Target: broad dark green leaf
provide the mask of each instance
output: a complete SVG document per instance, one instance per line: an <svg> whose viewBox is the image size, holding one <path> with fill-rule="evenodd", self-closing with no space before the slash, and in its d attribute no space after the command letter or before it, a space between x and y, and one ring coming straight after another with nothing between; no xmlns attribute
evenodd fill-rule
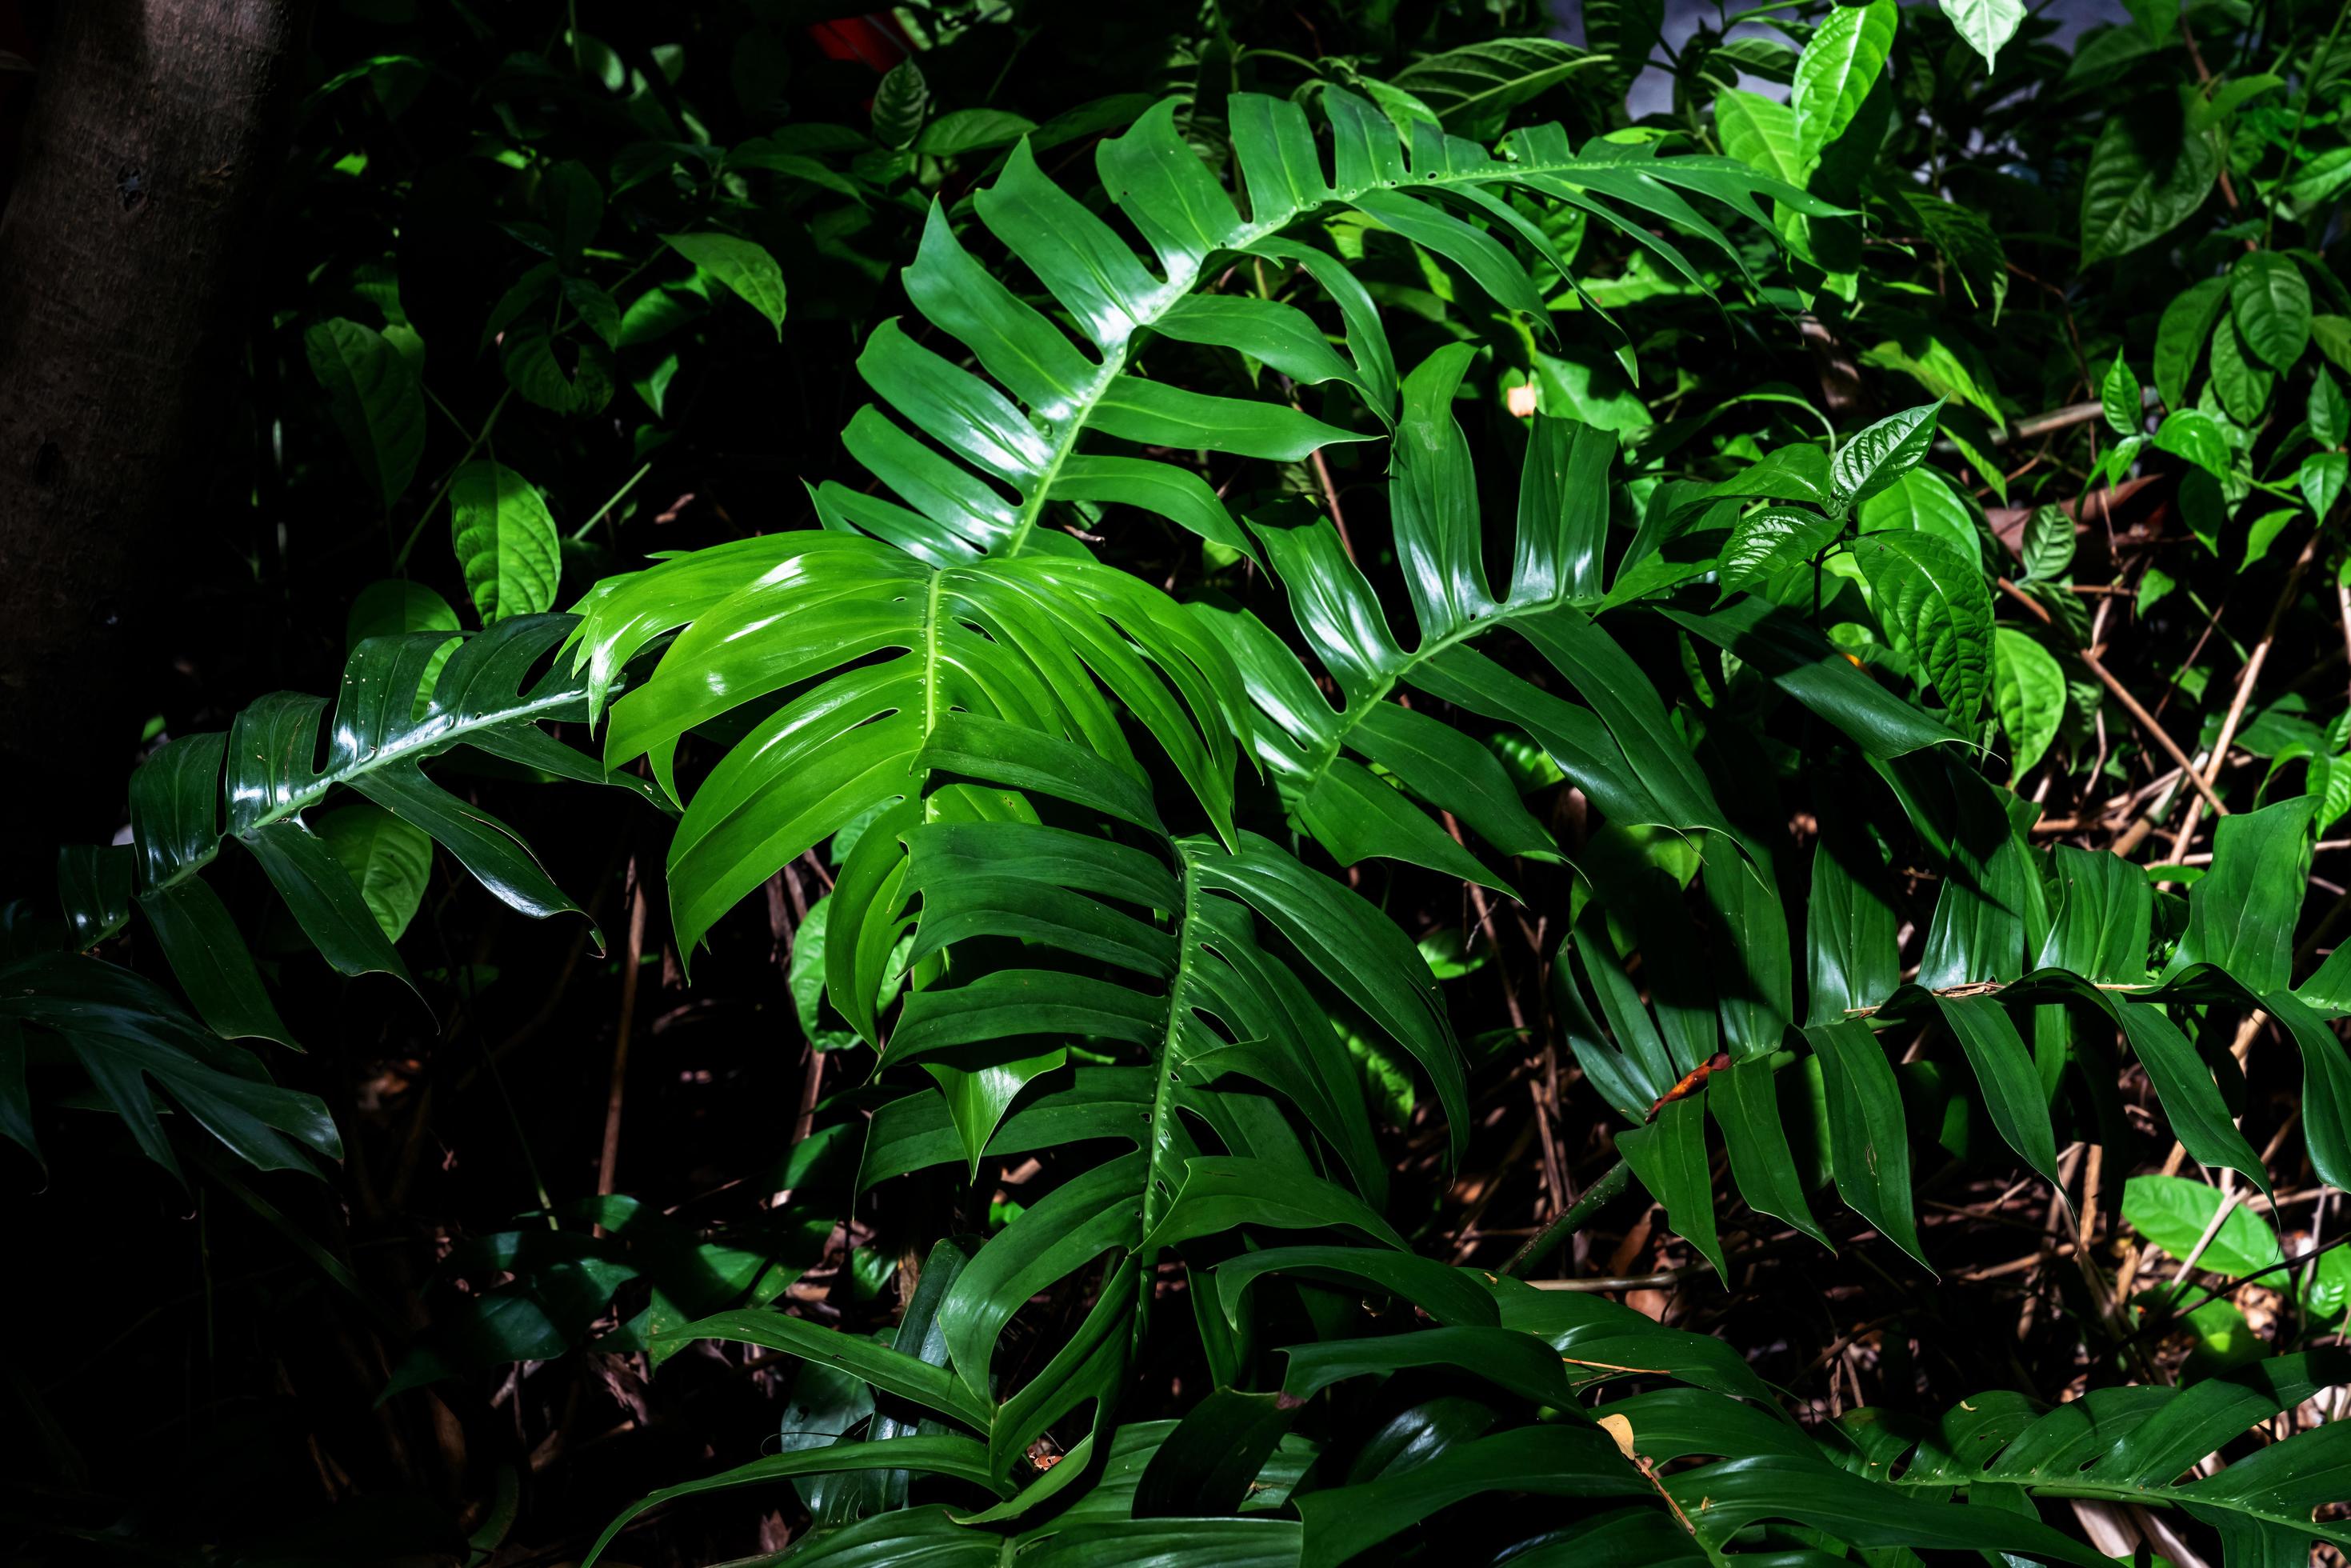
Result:
<svg viewBox="0 0 2351 1568"><path fill-rule="evenodd" d="M548 610L554 604L561 569L559 543L554 523L538 489L517 472L486 459L465 464L449 485L454 549L476 611L485 624Z"/></svg>
<svg viewBox="0 0 2351 1568"><path fill-rule="evenodd" d="M2274 251L2252 251L2239 257L2227 276L2231 319L2245 347L2273 370L2284 373L2294 366L2310 341L2313 309L2309 287L2294 261Z"/></svg>
<svg viewBox="0 0 2351 1568"><path fill-rule="evenodd" d="M996 1489L998 1485L987 1465L986 1448L967 1438L943 1436L918 1436L886 1442L842 1443L814 1449L769 1455L713 1476L655 1490L635 1503L609 1525L582 1560L582 1568L591 1568L619 1534L642 1513L674 1499L703 1492L835 1470L916 1470L946 1476L981 1488ZM933 1555L935 1561L960 1562L951 1552Z"/></svg>
<svg viewBox="0 0 2351 1568"><path fill-rule="evenodd" d="M2159 320L2154 353L2154 375L2165 407L2174 412L2189 406L2187 393L2194 368L2220 314L2228 306L2228 281L2221 277L2206 277L2192 284L2168 302Z"/></svg>
<svg viewBox="0 0 2351 1568"><path fill-rule="evenodd" d="M1838 449L1830 465L1831 499L1833 506L1851 508L1887 487L1924 460L1932 447L1941 403L1917 406L1884 418L1855 434Z"/></svg>
<svg viewBox="0 0 2351 1568"><path fill-rule="evenodd" d="M2289 983L2294 929L2306 885L2311 852L2311 822L2317 800L2306 796L2283 800L2252 812L2233 814L2215 823L2212 867L2190 888L2189 923L2164 976L2167 979L2202 963L2217 966L2250 993L2259 995L2283 988Z"/></svg>
<svg viewBox="0 0 2351 1568"><path fill-rule="evenodd" d="M57 1038L109 1107L121 1117L142 1154L181 1178L182 1166L159 1113L158 1092L243 1161L260 1169L318 1172L311 1154L340 1159L343 1148L331 1116L319 1098L273 1084L260 1061L244 1049L225 1043L181 1010L160 988L119 966L65 953L37 953L0 967L0 1023ZM0 1093L10 1103L0 1128L37 1155L23 1093L14 1082Z"/></svg>
<svg viewBox="0 0 2351 1568"><path fill-rule="evenodd" d="M2056 1170L2056 1146L2049 1110L2033 1061L2000 998L1987 996L1966 998L1941 996L1935 998L1940 1015L1972 1068L1994 1124L2012 1149L2055 1187L2060 1186Z"/></svg>
<svg viewBox="0 0 2351 1568"><path fill-rule="evenodd" d="M1995 629L1992 663L1991 702L2011 747L2011 778L2021 779L2039 763L2058 732L2065 713L2067 694L2064 671L2053 655L2032 636L2017 629L2003 626Z"/></svg>
<svg viewBox="0 0 2351 1568"><path fill-rule="evenodd" d="M1759 1058L1741 1061L1708 1076L1705 1100L1723 1137L1739 1195L1750 1207L1785 1221L1825 1247L1832 1243L1810 1210L1782 1116L1770 1061Z"/></svg>
<svg viewBox="0 0 2351 1568"><path fill-rule="evenodd" d="M1832 1163L1837 1189L1847 1204L1889 1239L1928 1269L1914 1226L1907 1140L1900 1091L1891 1065L1866 1024L1855 1019L1805 1027L1804 1032L1820 1061L1828 1101Z"/></svg>
<svg viewBox="0 0 2351 1568"><path fill-rule="evenodd" d="M431 867L432 838L422 829L373 804L362 800L318 814L314 832L349 874L387 939L397 942L421 904Z"/></svg>
<svg viewBox="0 0 2351 1568"><path fill-rule="evenodd" d="M1838 520L1792 507L1765 507L1742 516L1733 528L1718 565L1718 580L1723 598L1809 560L1837 538L1843 528Z"/></svg>
<svg viewBox="0 0 2351 1568"><path fill-rule="evenodd" d="M1533 1426L1454 1446L1426 1462L1364 1484L1309 1492L1296 1500L1305 1529L1301 1568L1332 1568L1409 1529L1445 1506L1489 1492L1507 1491L1583 1498L1646 1495L1649 1485L1617 1449L1608 1435L1591 1426Z"/></svg>
<svg viewBox="0 0 2351 1568"><path fill-rule="evenodd" d="M786 309L786 284L780 268L770 252L756 242L716 231L663 235L663 240L671 249L718 281L770 322L780 339Z"/></svg>
<svg viewBox="0 0 2351 1568"><path fill-rule="evenodd" d="M1666 1207L1668 1225L1714 1268L1719 1277L1728 1278L1715 1224L1710 1166L1706 1143L1704 1108L1699 1098L1687 1097L1664 1104L1649 1124L1617 1133L1616 1145L1645 1186Z"/></svg>
<svg viewBox="0 0 2351 1568"><path fill-rule="evenodd" d="M1944 704L1963 727L1972 723L1991 686L1992 606L1980 569L1937 537L1914 533L1884 533L1863 536L1851 546L1872 591L1874 608L1887 632L1917 654Z"/></svg>
<svg viewBox="0 0 2351 1568"><path fill-rule="evenodd" d="M306 355L327 400L327 411L350 450L370 491L387 510L410 486L423 455L426 433L426 414L421 382L410 361L381 334L359 323L338 318L313 326L303 334Z"/></svg>
<svg viewBox="0 0 2351 1568"><path fill-rule="evenodd" d="M1493 1325L1498 1320L1490 1294L1459 1270L1409 1252L1359 1247L1294 1246L1257 1249L1217 1267L1217 1295L1228 1320L1238 1325L1242 1302L1251 1285L1263 1275L1276 1272L1392 1295L1409 1301L1442 1323L1467 1326Z"/></svg>
<svg viewBox="0 0 2351 1568"><path fill-rule="evenodd" d="M2081 220L2082 265L2085 267L2136 250L2176 228L2205 203L2220 172L2221 154L2213 133L2202 127L2192 89L2182 88L2177 99L2157 94L2107 120L2091 153L2085 179Z"/></svg>

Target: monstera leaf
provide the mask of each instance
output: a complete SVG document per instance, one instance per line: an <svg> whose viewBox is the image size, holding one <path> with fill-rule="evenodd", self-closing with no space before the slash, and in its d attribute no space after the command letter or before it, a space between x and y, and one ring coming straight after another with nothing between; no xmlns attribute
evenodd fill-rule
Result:
<svg viewBox="0 0 2351 1568"><path fill-rule="evenodd" d="M895 502L834 481L817 487L815 504L827 527L870 532L934 563L1032 552L1047 536L1050 503L1135 507L1245 554L1249 539L1200 475L1169 461L1092 449L1086 434L1155 448L1294 462L1332 443L1366 438L1282 403L1204 393L1141 373L1141 356L1153 336L1240 350L1299 385L1347 384L1383 423L1394 419L1397 388L1392 352L1371 296L1340 259L1288 232L1334 209L1349 209L1440 256L1501 305L1543 321L1546 300L1506 242L1518 237L1547 259L1552 246L1499 191L1522 191L1619 229L1701 288L1698 272L1657 226L1698 237L1739 260L1732 242L1684 195L1706 196L1761 222L1760 195L1816 215L1838 210L1727 158L1627 156L1621 148L1579 158L1555 126L1517 133L1504 159L1424 123L1405 148L1389 120L1363 99L1333 87L1319 98L1331 120L1332 163L1327 171L1304 110L1286 100L1237 93L1228 110L1248 218L1176 131L1172 99L1099 147L1096 164L1111 200L1151 249L1155 273L1114 226L1044 175L1024 141L974 203L980 223L1025 267L1082 337L1082 344L976 260L935 207L904 279L909 298L932 327L967 350L985 377L922 345L893 321L873 333L858 364L881 402L859 413L843 434L849 452L898 497ZM1228 261L1246 257L1302 270L1330 297L1346 328L1343 357L1302 309L1279 301L1204 292Z"/></svg>

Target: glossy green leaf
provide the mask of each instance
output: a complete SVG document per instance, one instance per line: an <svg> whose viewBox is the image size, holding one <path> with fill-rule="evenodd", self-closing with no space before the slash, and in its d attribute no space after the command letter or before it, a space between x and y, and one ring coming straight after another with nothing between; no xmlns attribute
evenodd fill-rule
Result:
<svg viewBox="0 0 2351 1568"><path fill-rule="evenodd" d="M1933 443L1940 404L1930 404L1909 409L1878 421L1858 433L1839 448L1830 465L1832 503L1850 508L1886 487L1925 459Z"/></svg>
<svg viewBox="0 0 2351 1568"><path fill-rule="evenodd" d="M2220 171L2220 152L2214 137L2197 121L2187 89L2177 100L2157 96L2107 120L2090 155L2085 181L2081 219L2082 263L2085 267L2134 251L2175 229L2205 203Z"/></svg>
<svg viewBox="0 0 2351 1568"><path fill-rule="evenodd" d="M423 830L371 803L361 800L318 814L312 830L350 876L386 938L397 942L421 904L431 867L432 840Z"/></svg>
<svg viewBox="0 0 2351 1568"><path fill-rule="evenodd" d="M1820 1060L1828 1102L1832 1162L1837 1190L1850 1207L1906 1252L1928 1268L1913 1221L1909 1156L1900 1092L1890 1063L1865 1023L1852 1019L1806 1026L1804 1032Z"/></svg>
<svg viewBox="0 0 2351 1568"><path fill-rule="evenodd" d="M2064 674L2054 657L2037 641L2021 631L2004 626L1995 629L1991 693L1993 708L2011 744L2012 777L2021 779L2039 763L2062 725L2067 700Z"/></svg>
<svg viewBox="0 0 2351 1568"><path fill-rule="evenodd" d="M2283 800L2252 812L2232 814L2215 824L2212 867L2189 891L2189 924L2166 974L2172 977L2200 964L2215 965L2256 997L2285 987L2289 981L2294 930L2303 900L2311 856L2311 822L2317 801L2304 797Z"/></svg>
<svg viewBox="0 0 2351 1568"><path fill-rule="evenodd" d="M2296 475L2296 484L2314 517L2323 521L2329 518L2346 489L2347 476L2351 476L2351 458L2340 451L2312 454L2302 461Z"/></svg>
<svg viewBox="0 0 2351 1568"><path fill-rule="evenodd" d="M1872 0L1865 5L1834 7L1813 31L1796 67L1792 100L1802 146L1808 158L1815 157L1852 124L1886 65L1896 31L1897 11L1891 0Z"/></svg>
<svg viewBox="0 0 2351 1568"><path fill-rule="evenodd" d="M1998 50L2012 38L2027 15L2022 0L1939 0L1942 9L1970 47L1982 57L1988 70L1995 67Z"/></svg>
<svg viewBox="0 0 2351 1568"><path fill-rule="evenodd" d="M2130 435L2139 432L2141 425L2141 389L2136 374L2119 351L2101 380L2100 402L2108 427L2118 435Z"/></svg>
<svg viewBox="0 0 2351 1568"><path fill-rule="evenodd" d="M2060 507L2046 506L2035 507L2027 518L2022 535L2021 556L2027 581L2052 581L2064 576L2074 561L2076 549L2075 524Z"/></svg>
<svg viewBox="0 0 2351 1568"><path fill-rule="evenodd" d="M2167 305L2159 320L2154 355L2154 374L2165 408L2175 411L2188 406L2187 392L2196 364L2222 311L2228 308L2228 281L2221 277L2205 277L2189 286Z"/></svg>
<svg viewBox="0 0 2351 1568"><path fill-rule="evenodd" d="M2196 1180L2158 1175L2129 1177L2126 1182L2122 1207L2123 1218L2150 1241L2183 1262L2204 1241L2199 1264L2211 1272L2230 1276L2249 1274L2283 1260L2276 1235L2253 1211L2241 1204L2231 1204L2227 1218L2212 1228L2225 1200L2219 1189Z"/></svg>
<svg viewBox="0 0 2351 1568"><path fill-rule="evenodd" d="M2001 1002L1994 997L1959 998L1944 996L1936 998L1937 1009L1972 1069L1994 1124L2011 1148L2054 1187L2058 1186L2055 1141L2048 1107L2032 1059Z"/></svg>
<svg viewBox="0 0 2351 1568"><path fill-rule="evenodd" d="M1592 1426L1534 1426L1455 1446L1426 1463L1363 1484L1309 1492L1296 1501L1305 1530L1301 1568L1334 1568L1422 1521L1442 1507L1489 1492L1508 1491L1583 1498L1636 1496L1647 1491L1647 1484L1606 1435Z"/></svg>
<svg viewBox="0 0 2351 1568"><path fill-rule="evenodd" d="M1602 64L1600 58L1557 39L1532 37L1499 37L1451 49L1414 62L1394 77L1394 85L1414 94L1438 115L1447 129L1468 134L1563 82L1577 72Z"/></svg>
<svg viewBox="0 0 2351 1568"><path fill-rule="evenodd" d="M159 1116L158 1092L245 1163L264 1170L317 1171L311 1155L340 1159L343 1148L329 1110L315 1096L276 1086L257 1057L222 1041L182 1011L153 984L119 966L65 953L41 953L12 960L0 969L0 1020L58 1040L109 1108L121 1117L141 1153L179 1177L183 1171L173 1141ZM6 1131L34 1153L21 1108L10 1116Z"/></svg>
<svg viewBox="0 0 2351 1568"><path fill-rule="evenodd" d="M1619 1132L1616 1145L1645 1186L1666 1207L1668 1225L1723 1277L1728 1278L1715 1224L1710 1166L1706 1144L1704 1109L1698 1098L1684 1098L1666 1103L1648 1125Z"/></svg>
<svg viewBox="0 0 2351 1568"><path fill-rule="evenodd" d="M2275 376L2251 355L2239 329L2232 320L2225 317L2216 324L2210 344L2211 387L2228 418L2243 426L2257 423L2264 417L2272 399Z"/></svg>
<svg viewBox="0 0 2351 1568"><path fill-rule="evenodd" d="M786 309L786 284L780 268L771 253L754 241L716 231L663 235L663 240L671 249L721 283L774 325L779 340Z"/></svg>
<svg viewBox="0 0 2351 1568"><path fill-rule="evenodd" d="M2153 439L2157 447L2179 456L2220 479L2228 478L2232 455L2228 439L2212 417L2192 408L2175 411L2166 417Z"/></svg>
<svg viewBox="0 0 2351 1568"><path fill-rule="evenodd" d="M2240 256L2227 275L2231 318L2246 348L2272 368L2283 373L2292 369L2310 341L2313 308L2308 286L2294 261L2275 252L2255 250Z"/></svg>
<svg viewBox="0 0 2351 1568"><path fill-rule="evenodd" d="M558 533L538 490L520 475L493 461L474 461L461 468L449 486L454 548L477 613L486 624L549 610L554 602L561 568Z"/></svg>
<svg viewBox="0 0 2351 1568"><path fill-rule="evenodd" d="M1916 653L1942 700L1962 725L1971 723L1991 685L1991 603L1980 570L1939 538L1917 533L1884 533L1864 536L1851 547L1872 591L1875 608L1886 631Z"/></svg>
<svg viewBox="0 0 2351 1568"><path fill-rule="evenodd" d="M1839 535L1843 526L1835 519L1790 507L1765 507L1742 516L1733 529L1718 565L1718 582L1724 598L1811 559Z"/></svg>
<svg viewBox="0 0 2351 1568"><path fill-rule="evenodd" d="M2341 448L2351 436L2351 401L2331 371L2322 365L2314 376L2307 399L2306 422L2313 436L2324 445Z"/></svg>

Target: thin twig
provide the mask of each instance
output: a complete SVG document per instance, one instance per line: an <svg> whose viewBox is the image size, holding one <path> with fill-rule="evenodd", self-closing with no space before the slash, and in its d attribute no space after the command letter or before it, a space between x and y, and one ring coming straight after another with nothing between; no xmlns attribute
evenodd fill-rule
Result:
<svg viewBox="0 0 2351 1568"><path fill-rule="evenodd" d="M627 1062L632 1038L647 915L644 890L632 857L627 877L631 891L628 931L620 1006L596 1189L600 1197L613 1193L623 1110ZM602 1235L601 1225L595 1233Z"/></svg>
<svg viewBox="0 0 2351 1568"><path fill-rule="evenodd" d="M2233 741L2251 695L2272 648L2283 616L2297 594L2302 579L2314 557L2320 536L2314 531L2295 560L2268 619L2262 638L2252 652L2239 677L2235 693L2211 752L2207 775L2197 779L2199 795L2214 803L2216 811L2225 814L2211 789ZM2169 859L2176 863L2192 839L2200 811L2201 800L2191 800L2172 842Z"/></svg>

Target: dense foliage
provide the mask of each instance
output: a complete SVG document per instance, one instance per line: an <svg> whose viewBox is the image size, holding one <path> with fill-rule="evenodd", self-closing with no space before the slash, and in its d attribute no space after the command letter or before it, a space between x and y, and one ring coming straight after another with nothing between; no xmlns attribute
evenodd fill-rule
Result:
<svg viewBox="0 0 2351 1568"><path fill-rule="evenodd" d="M2339 4L2143 1L2064 47L2016 0L1727 11L1670 45L1656 3L1591 4L1572 46L1535 5L933 6L825 24L780 5L514 16L370 2L322 20L236 399L249 437L201 511L223 567L193 598L114 843L61 848L56 891L10 906L0 1012L0 1124L36 1233L11 1384L41 1456L9 1485L12 1543L31 1560L1175 1563L2294 1563L2351 1552L2351 1056L2338 823L2351 809L2347 501L2351 48Z"/></svg>

